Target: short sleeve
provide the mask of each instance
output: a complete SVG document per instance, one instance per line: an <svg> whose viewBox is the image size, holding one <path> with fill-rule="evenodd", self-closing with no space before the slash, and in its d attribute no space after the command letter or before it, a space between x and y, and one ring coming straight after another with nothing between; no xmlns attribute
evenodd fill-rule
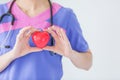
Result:
<svg viewBox="0 0 120 80"><path fill-rule="evenodd" d="M71 44L73 50L80 52L84 52L88 51L88 47L89 49L88 44L87 42L83 36L81 28L76 16L71 9L69 12L69 14L67 26L67 35Z"/></svg>
<svg viewBox="0 0 120 80"><path fill-rule="evenodd" d="M8 11L8 9L6 5L8 4L0 4L0 16L4 14L4 13Z"/></svg>

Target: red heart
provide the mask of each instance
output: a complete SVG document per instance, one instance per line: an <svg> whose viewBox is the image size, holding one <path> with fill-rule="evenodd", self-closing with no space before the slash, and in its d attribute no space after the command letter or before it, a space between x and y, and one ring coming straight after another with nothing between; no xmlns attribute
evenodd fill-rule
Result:
<svg viewBox="0 0 120 80"><path fill-rule="evenodd" d="M48 32L44 31L35 31L32 35L32 39L34 43L37 47L41 48L45 47L48 43L50 39L50 36Z"/></svg>

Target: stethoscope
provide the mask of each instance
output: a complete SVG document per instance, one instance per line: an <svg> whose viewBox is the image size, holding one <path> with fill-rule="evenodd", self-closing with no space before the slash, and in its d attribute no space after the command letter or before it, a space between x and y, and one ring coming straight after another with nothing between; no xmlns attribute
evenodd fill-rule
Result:
<svg viewBox="0 0 120 80"><path fill-rule="evenodd" d="M11 11L12 11L12 8L16 0L13 0L11 3L9 10L0 17L0 23L1 23L5 16L10 16L12 20L11 23L9 30L1 45L0 44L0 48L3 47L7 48L11 48L11 46L9 45L5 45L4 47L4 45L8 38L10 34L12 27L14 24L15 18ZM53 17L52 4L50 0L48 0L50 7L50 17L51 15L50 21L51 25L49 26L53 26ZM54 39L52 37L51 41L52 39L51 44L54 45ZM52 53L53 53L53 52L52 51Z"/></svg>

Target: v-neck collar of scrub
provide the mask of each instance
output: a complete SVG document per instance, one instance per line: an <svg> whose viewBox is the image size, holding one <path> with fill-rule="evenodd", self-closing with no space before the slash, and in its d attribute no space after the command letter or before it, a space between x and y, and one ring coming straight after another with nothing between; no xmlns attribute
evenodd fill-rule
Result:
<svg viewBox="0 0 120 80"><path fill-rule="evenodd" d="M41 22L42 22L49 19L50 17L50 8L47 9L36 16L34 17L30 17L22 11L16 3L15 2L12 9L12 13L16 19L16 20L29 23L33 23L36 22L34 23ZM53 16L56 12L57 14L57 11L62 7L60 5L56 3L52 3L53 9ZM8 7L9 7L11 3L8 3Z"/></svg>
<svg viewBox="0 0 120 80"><path fill-rule="evenodd" d="M46 18L44 18L47 14L49 16L50 15L49 11L50 12L49 10L51 9L48 9L42 12L34 17L30 17L22 11L16 3L15 2L13 9L13 13L15 13L15 17L20 20L30 22L37 21L35 22L42 21ZM14 10L14 8L15 8L15 9Z"/></svg>
<svg viewBox="0 0 120 80"><path fill-rule="evenodd" d="M14 6L16 10L15 13L21 17L18 18L25 18L29 20L35 20L41 17L41 19L44 15L48 15L48 13L50 9L50 8L47 9L42 12L41 12L35 16L33 17L28 16L25 12L21 10L19 6L18 6L16 2L15 2Z"/></svg>

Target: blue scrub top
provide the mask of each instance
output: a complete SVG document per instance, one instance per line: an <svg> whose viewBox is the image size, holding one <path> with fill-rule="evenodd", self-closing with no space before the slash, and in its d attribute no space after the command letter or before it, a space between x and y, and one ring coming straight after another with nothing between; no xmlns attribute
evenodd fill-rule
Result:
<svg viewBox="0 0 120 80"><path fill-rule="evenodd" d="M57 54L52 56L50 52L45 50L44 51L34 52L25 56L19 58L13 61L12 62L7 68L0 73L0 80L61 80L62 76L63 76L62 61L61 62L62 56ZM84 39L80 25L74 13L71 9L67 8L61 6L61 7L53 17L54 17L54 25L60 26L62 28L66 30L66 34L70 42L73 49L79 52L86 52L88 49L88 45L85 39ZM21 28L19 29L15 29L11 31L10 36L7 41L6 41L4 45L9 45L13 47L9 48L4 48L6 47L0 48L0 55L4 55L7 52L11 50L14 46L16 38L16 36ZM4 14L8 9L7 4L4 4L0 5L0 15ZM4 39L8 32L9 31L4 31L0 33L0 44L2 43ZM9 17L5 17L1 24L0 25L10 22L11 22L11 19ZM34 44L30 38L29 44L30 43L31 46L34 46ZM45 20L48 22L50 22L50 19ZM0 26L1 27L0 29L7 26ZM48 45L51 45L51 43L50 41ZM60 4L55 3L58 5Z"/></svg>

